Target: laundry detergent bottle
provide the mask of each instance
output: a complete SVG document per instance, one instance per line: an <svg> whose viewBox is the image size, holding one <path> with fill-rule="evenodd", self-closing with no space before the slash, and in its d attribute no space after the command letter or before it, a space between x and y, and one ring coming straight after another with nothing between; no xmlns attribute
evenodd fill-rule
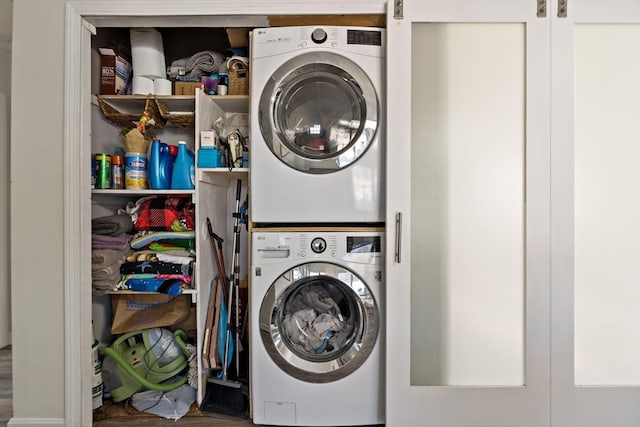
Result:
<svg viewBox="0 0 640 427"><path fill-rule="evenodd" d="M148 170L148 178L150 189L168 189L172 188L172 174L174 159L170 152L168 144L164 143L157 139L154 139L151 144L151 149Z"/></svg>
<svg viewBox="0 0 640 427"><path fill-rule="evenodd" d="M189 150L185 141L178 141L178 152L174 163L171 180L171 189L195 189L195 156L193 152Z"/></svg>

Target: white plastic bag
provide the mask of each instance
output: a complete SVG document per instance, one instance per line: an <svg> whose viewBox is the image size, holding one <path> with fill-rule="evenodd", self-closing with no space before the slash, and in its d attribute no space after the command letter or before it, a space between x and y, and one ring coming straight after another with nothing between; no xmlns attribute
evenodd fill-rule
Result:
<svg viewBox="0 0 640 427"><path fill-rule="evenodd" d="M131 403L134 408L140 411L149 413L163 417L168 419L177 420L181 418L189 412L191 405L195 402L196 394L196 390L190 386L185 384L175 390L168 392L163 392L155 390L148 390L134 394Z"/></svg>

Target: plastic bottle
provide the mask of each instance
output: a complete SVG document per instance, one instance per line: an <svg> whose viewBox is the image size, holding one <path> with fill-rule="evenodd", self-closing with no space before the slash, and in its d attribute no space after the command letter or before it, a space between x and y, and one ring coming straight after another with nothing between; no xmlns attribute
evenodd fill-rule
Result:
<svg viewBox="0 0 640 427"><path fill-rule="evenodd" d="M112 171L111 175L112 179L112 189L125 189L125 181L124 160L124 156L120 155L112 155Z"/></svg>
<svg viewBox="0 0 640 427"><path fill-rule="evenodd" d="M148 175L149 185L151 189L170 189L172 185L173 156L170 154L170 150L168 144L162 142L158 139L154 139L151 144L151 150L149 162Z"/></svg>
<svg viewBox="0 0 640 427"><path fill-rule="evenodd" d="M171 183L171 189L195 189L195 156L193 152L187 148L187 143L184 141L178 141L178 151L173 168Z"/></svg>

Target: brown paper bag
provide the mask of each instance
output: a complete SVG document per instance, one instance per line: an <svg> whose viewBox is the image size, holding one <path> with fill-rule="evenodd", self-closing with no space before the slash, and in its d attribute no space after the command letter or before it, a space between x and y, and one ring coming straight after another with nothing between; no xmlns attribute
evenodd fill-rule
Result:
<svg viewBox="0 0 640 427"><path fill-rule="evenodd" d="M155 327L168 327L179 324L187 320L191 312L190 295L181 295L174 297L163 294L112 294L112 309L113 317L111 329L111 334L118 334Z"/></svg>

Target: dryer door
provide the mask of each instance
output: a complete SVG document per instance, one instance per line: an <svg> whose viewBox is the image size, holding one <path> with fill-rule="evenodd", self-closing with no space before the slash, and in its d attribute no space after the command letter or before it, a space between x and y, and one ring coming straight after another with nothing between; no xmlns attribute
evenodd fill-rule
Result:
<svg viewBox="0 0 640 427"><path fill-rule="evenodd" d="M299 265L287 271L274 282L266 293L260 309L260 332L263 343L272 360L284 371L296 378L307 382L324 383L335 381L349 375L363 364L371 352L377 339L380 319L376 303L364 281L354 273L340 266L328 263L316 262Z"/></svg>
<svg viewBox="0 0 640 427"><path fill-rule="evenodd" d="M379 102L374 86L362 69L348 58L329 52L313 52L294 57L282 65L267 82L260 97L259 122L264 141L276 157L294 169L308 173L321 174L337 171L350 165L363 155L372 142L378 129L379 115Z"/></svg>

